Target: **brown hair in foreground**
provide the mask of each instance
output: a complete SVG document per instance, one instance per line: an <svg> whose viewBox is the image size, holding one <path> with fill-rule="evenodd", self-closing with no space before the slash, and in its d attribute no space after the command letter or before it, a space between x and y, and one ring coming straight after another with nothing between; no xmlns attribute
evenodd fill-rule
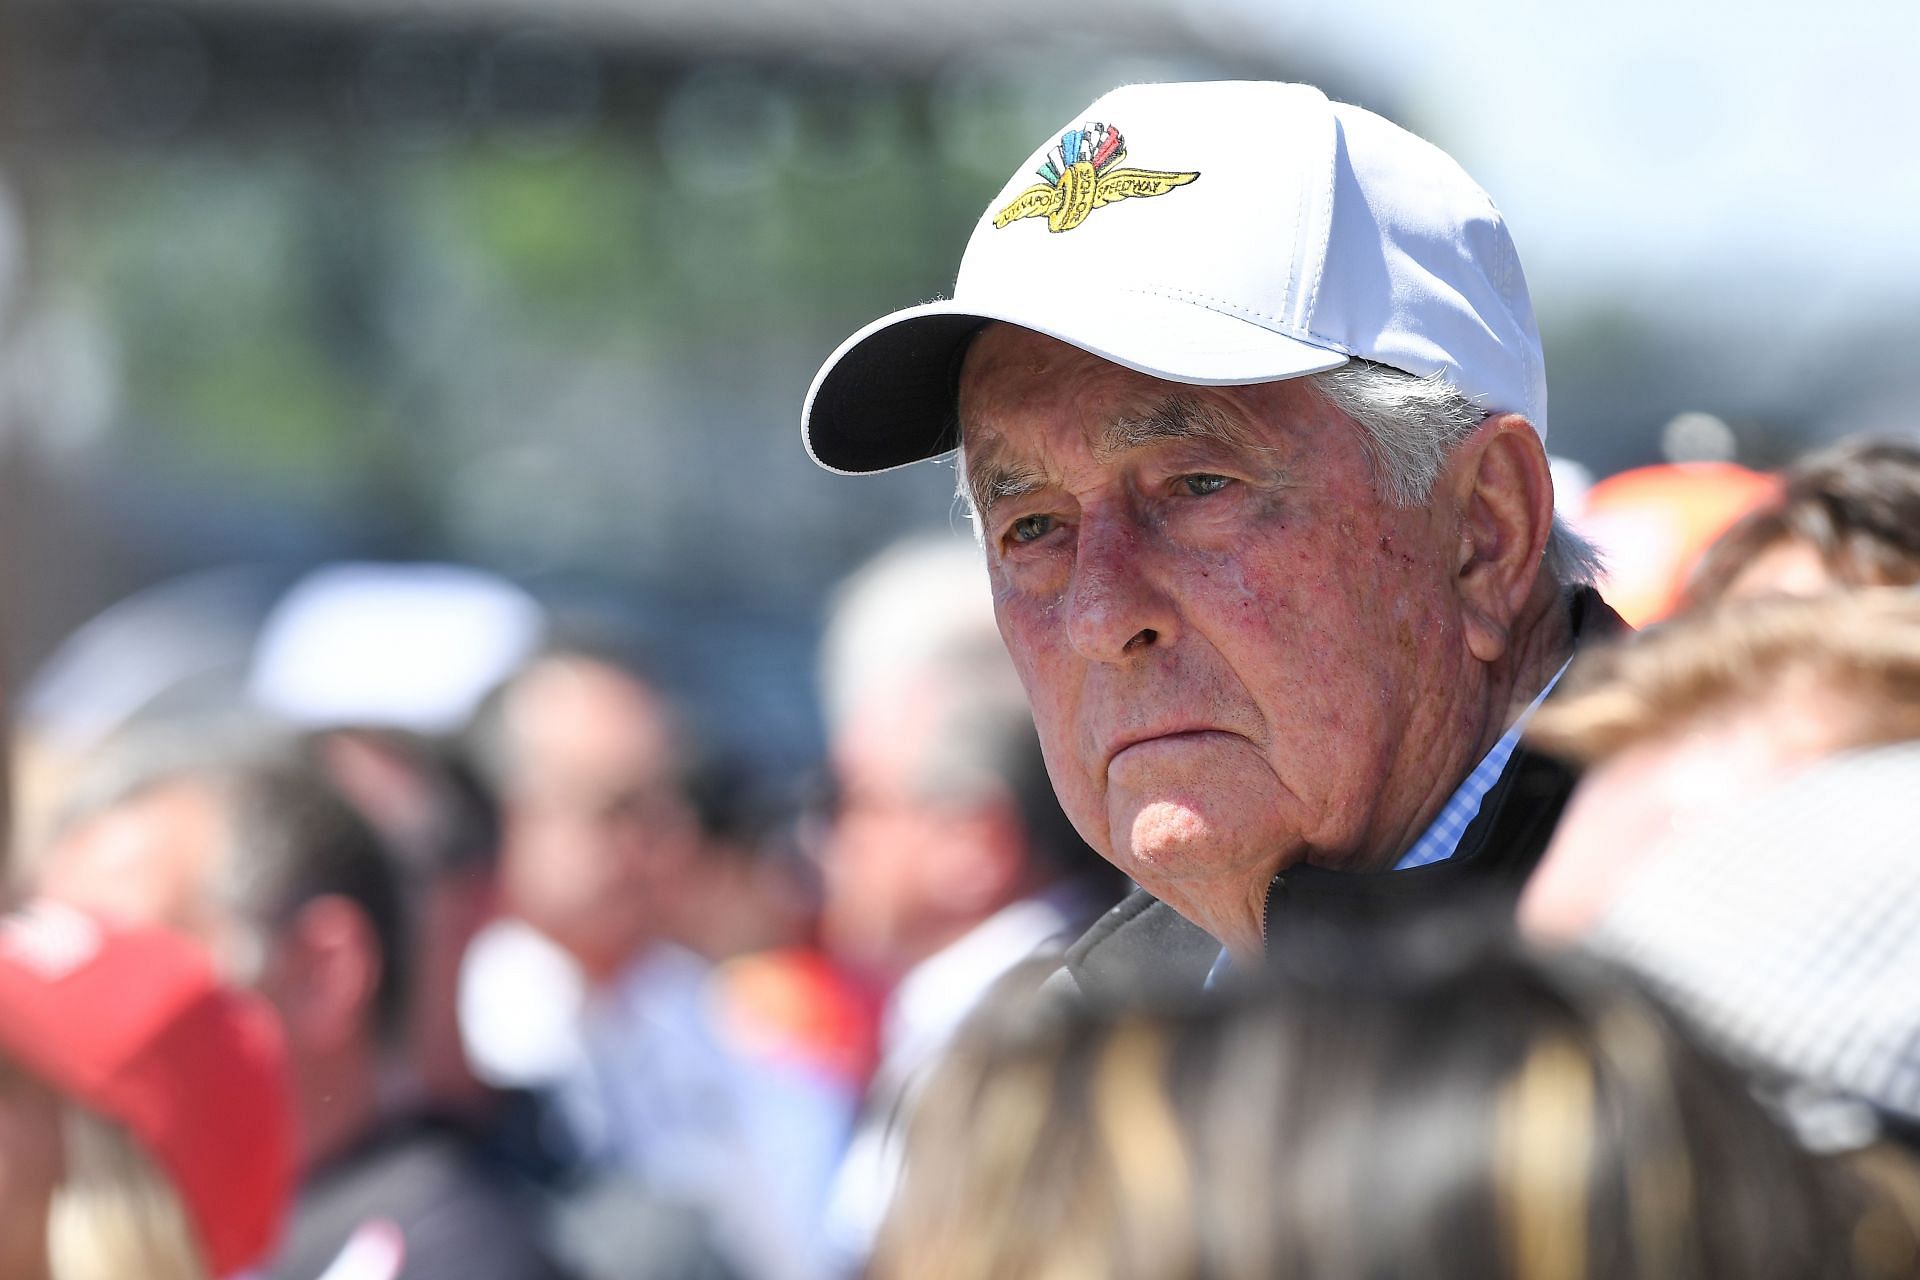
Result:
<svg viewBox="0 0 1920 1280"><path fill-rule="evenodd" d="M1644 742L1672 736L1706 720L1757 708L1766 713L1775 731L1819 738L1818 753L1863 748L1920 737L1920 591L1879 587L1806 598L1777 597L1729 602L1583 656L1570 672L1559 695L1542 706L1527 731L1534 748L1588 765Z"/></svg>
<svg viewBox="0 0 1920 1280"><path fill-rule="evenodd" d="M1804 548L1833 586L1894 586L1920 583L1920 442L1858 437L1808 455L1783 473L1780 495L1728 528L1704 554L1684 593L1681 609L1688 612L1732 595L1756 594L1771 589L1761 558L1788 548Z"/></svg>
<svg viewBox="0 0 1920 1280"><path fill-rule="evenodd" d="M930 1087L909 1139L906 1176L870 1273L874 1280L1067 1280L1334 1280L1416 1275L1441 1280L1807 1279L1915 1274L1914 1222L1861 1180L1802 1152L1722 1066L1691 1047L1650 1002L1609 974L1565 961L1537 961L1485 944L1482 928L1432 936L1383 964L1380 951L1318 935L1308 967L1199 1010L1046 1016L1004 1009L973 1026Z"/></svg>

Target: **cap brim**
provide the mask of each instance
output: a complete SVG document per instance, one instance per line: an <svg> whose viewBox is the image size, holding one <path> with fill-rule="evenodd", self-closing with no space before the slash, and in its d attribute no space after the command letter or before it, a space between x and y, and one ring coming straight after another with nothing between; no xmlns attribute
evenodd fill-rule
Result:
<svg viewBox="0 0 1920 1280"><path fill-rule="evenodd" d="M1082 290L1065 303L1000 306L956 299L907 308L871 323L843 342L815 376L803 410L802 435L808 453L822 468L849 475L889 470L947 452L957 446L956 396L962 358L974 335L989 322L1014 324L1070 344L1111 362L1165 380L1196 385L1237 385L1282 380L1340 367L1350 357L1335 348L1312 344L1198 303L1140 290Z"/></svg>

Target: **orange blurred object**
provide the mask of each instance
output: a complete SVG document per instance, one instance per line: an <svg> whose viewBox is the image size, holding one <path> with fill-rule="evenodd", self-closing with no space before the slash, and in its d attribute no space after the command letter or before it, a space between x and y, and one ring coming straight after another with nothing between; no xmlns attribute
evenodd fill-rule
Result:
<svg viewBox="0 0 1920 1280"><path fill-rule="evenodd" d="M816 950L795 947L735 958L719 966L717 996L727 1039L736 1049L792 1065L803 1065L856 1088L865 1085L877 1058L879 999L861 988Z"/></svg>
<svg viewBox="0 0 1920 1280"><path fill-rule="evenodd" d="M1602 550L1609 568L1601 589L1609 604L1636 628L1661 620L1672 610L1701 555L1732 523L1780 492L1779 477L1725 462L1692 462L1641 467L1614 475L1592 486L1573 524Z"/></svg>

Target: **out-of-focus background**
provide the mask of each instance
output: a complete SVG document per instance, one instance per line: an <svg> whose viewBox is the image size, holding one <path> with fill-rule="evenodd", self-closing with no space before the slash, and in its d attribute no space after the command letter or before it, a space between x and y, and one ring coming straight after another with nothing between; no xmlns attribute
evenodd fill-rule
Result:
<svg viewBox="0 0 1920 1280"><path fill-rule="evenodd" d="M0 597L17 801L0 881L120 921L179 929L277 1012L286 1044L296 1187L279 1245L262 1195L252 1251L276 1280L343 1274L627 1280L827 1280L864 1273L903 1169L902 1136L963 1021L1124 891L1058 810L945 462L855 481L813 467L796 430L810 375L844 336L885 312L947 291L973 221L1029 151L1117 81L1237 76L1310 80L1439 142L1492 192L1513 226L1546 340L1559 502L1615 563L1605 596L1636 624L1670 611L1699 550L1750 509L1718 589L1751 581L1911 583L1919 449L1854 443L1781 481L1774 469L1833 439L1920 431L1920 99L1911 84L1920 8L1862 1L1540 6L1509 0L1352 0L1316 11L1265 0L115 0L0 0ZM1797 954L1865 955L1849 912L1901 899L1867 862L1820 878L1838 891ZM1837 608L1812 634L1911 637L1911 597ZM1843 1017L1901 1007L1839 977L1807 1035L1857 1045ZM1836 791L1772 824L1797 878L1803 824L1837 812L1912 827ZM1733 1195L1707 1200L1790 1237L1794 1216ZM246 1153L188 1125L168 1126L213 1162ZM1744 978L1750 952L1780 933L1770 925L1725 948ZM1912 759L1858 787L1906 796ZM1823 542L1788 517L1832 498ZM1221 120L1257 160L1262 122ZM1394 1110L1369 1097L1335 1126Z"/></svg>
<svg viewBox="0 0 1920 1280"><path fill-rule="evenodd" d="M1442 6L1359 0L1329 10L1249 0L1067 4L1054 0L177 0L171 3L11 0L0 11L0 425L5 454L7 638L17 681L79 623L136 589L191 570L238 565L222 597L243 617L313 564L343 558L456 560L483 566L634 632L722 734L768 762L807 761L820 750L810 674L823 594L850 567L906 530L956 522L944 465L862 482L818 473L797 446L797 407L818 361L860 323L948 288L968 226L1028 148L1120 79L1238 76L1310 79L1446 146L1494 193L1515 229L1546 335L1556 453L1598 476L1663 459L1731 459L1762 468L1839 434L1906 427L1920 394L1920 173L1910 55L1920 44L1920 9L1872 3L1553 6L1474 0Z"/></svg>

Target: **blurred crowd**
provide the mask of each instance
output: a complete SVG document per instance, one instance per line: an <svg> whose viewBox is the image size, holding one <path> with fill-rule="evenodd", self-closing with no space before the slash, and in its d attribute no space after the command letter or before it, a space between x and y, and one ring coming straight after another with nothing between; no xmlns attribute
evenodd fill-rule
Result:
<svg viewBox="0 0 1920 1280"><path fill-rule="evenodd" d="M20 1276L829 1277L860 1268L898 1176L901 1114L960 1021L1007 969L1076 933L1119 895L1119 877L1078 839L1053 800L1024 696L996 632L977 546L928 538L896 546L845 585L823 638L820 691L832 728L832 768L790 778L719 742L625 637L574 624L505 580L454 565L337 564L319 569L284 594L258 625L237 626L219 574L164 584L116 606L75 633L17 697L14 900L0 952L0 1041L0 1193ZM110 1130L141 1176L88 1199L108 1206L67 1227L74 1179L89 1175L64 1112ZM71 1252L115 1213L135 1219L98 1262ZM43 1126L39 1168L12 1144L16 1104Z"/></svg>
<svg viewBox="0 0 1920 1280"><path fill-rule="evenodd" d="M1920 635L1920 446L1854 440L1770 476L1686 465L1604 480L1565 514L1602 532L1641 632L1585 655L1529 727L1531 743L1585 770L1547 857L1518 902L1440 910L1385 937L1327 924L1274 939L1269 967L1192 997L1064 1006L1035 995L1065 946L1126 888L1062 817L971 541L929 537L894 546L848 580L830 605L818 663L829 758L816 777L784 777L721 745L621 636L580 632L509 582L450 565L330 565L302 581L244 638L232 636L205 581L170 584L123 603L74 635L16 699L12 912L0 926L0 1277L548 1277L1456 1276L1893 1277L1920 1272Z"/></svg>

